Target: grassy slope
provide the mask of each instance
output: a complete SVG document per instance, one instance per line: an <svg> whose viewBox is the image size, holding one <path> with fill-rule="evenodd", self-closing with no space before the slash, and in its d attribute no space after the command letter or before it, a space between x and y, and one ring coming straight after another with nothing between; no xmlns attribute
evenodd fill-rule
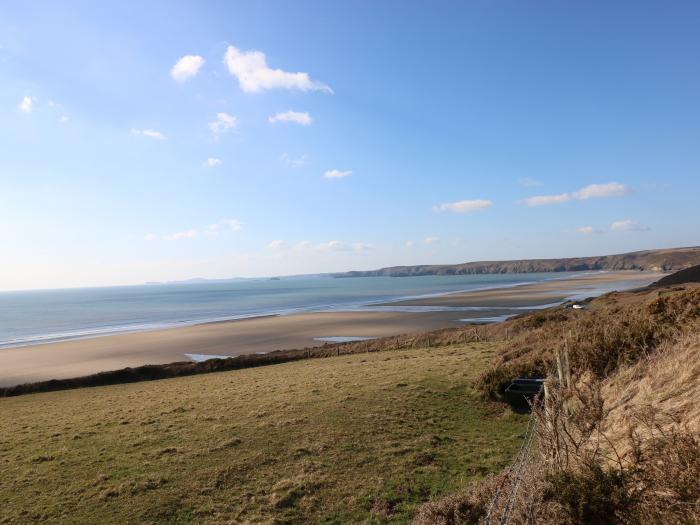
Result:
<svg viewBox="0 0 700 525"><path fill-rule="evenodd" d="M656 287L620 293L611 293L589 302L585 310L554 308L484 328L484 336L495 338L508 327L510 338L502 344L492 367L475 383L486 393L496 398L512 377L531 371L545 373L554 366L554 350L567 347L573 380L571 389L558 389L555 383L550 386L554 394L538 417L537 447L541 455L534 455L534 467L528 468L511 513L511 522L550 524L630 523L651 524L700 524L700 407L700 285L692 283L680 286ZM472 485L469 489L425 505L417 513L416 525L475 523L484 517L500 484L507 493L514 482L504 473L492 479ZM503 503L495 512L497 522L505 511Z"/></svg>
<svg viewBox="0 0 700 525"><path fill-rule="evenodd" d="M51 523L324 522L329 523L406 521L420 501L456 490L473 479L498 470L513 456L525 426L523 418L477 396L470 387L498 347L493 342L445 347L341 356L231 372L143 383L31 395L0 400L0 524L44 520Z"/></svg>

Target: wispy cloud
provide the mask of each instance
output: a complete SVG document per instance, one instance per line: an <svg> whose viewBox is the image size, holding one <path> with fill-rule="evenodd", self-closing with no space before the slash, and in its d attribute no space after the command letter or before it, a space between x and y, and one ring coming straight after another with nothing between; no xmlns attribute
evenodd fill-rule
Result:
<svg viewBox="0 0 700 525"><path fill-rule="evenodd" d="M319 91L333 94L332 90L328 85L311 79L308 73L302 72L288 72L281 69L273 69L268 66L266 55L260 51L242 51L233 46L229 46L224 57L224 62L230 74L237 78L241 89L245 92L256 93L266 90L278 88L305 91Z"/></svg>
<svg viewBox="0 0 700 525"><path fill-rule="evenodd" d="M344 252L349 251L358 252L364 252L374 249L372 244L361 242L347 242L336 240L332 240L315 244L308 241L301 241L294 244L290 244L282 240L277 239L270 242L265 248L277 252L282 251L305 252Z"/></svg>
<svg viewBox="0 0 700 525"><path fill-rule="evenodd" d="M542 206L543 205L564 203L573 199L578 200L586 200L594 198L600 198L621 197L626 196L632 193L632 189L623 184L614 182L603 184L592 184L582 188L572 193L564 193L556 195L544 195L531 197L520 201L519 202L530 207Z"/></svg>
<svg viewBox="0 0 700 525"><path fill-rule="evenodd" d="M536 179L528 177L524 177L519 179L519 184L524 187L536 187L541 186L544 184L542 182Z"/></svg>
<svg viewBox="0 0 700 525"><path fill-rule="evenodd" d="M282 156L282 160L290 167L294 168L298 168L306 164L309 158L308 154L304 154L298 157L290 157L286 152Z"/></svg>
<svg viewBox="0 0 700 525"><path fill-rule="evenodd" d="M209 225L204 228L192 228L163 236L163 240L168 241L175 241L185 239L192 239L201 235L212 237L217 237L221 232L228 231L236 232L242 230L242 222L236 219L223 219L215 223ZM153 233L145 237L149 240L156 239Z"/></svg>
<svg viewBox="0 0 700 525"><path fill-rule="evenodd" d="M648 231L652 228L648 226L629 219L613 222L610 226L610 231L617 232L641 232ZM596 234L602 234L607 233L608 230L604 228L598 228L591 226L584 226L576 229L577 232L585 235Z"/></svg>
<svg viewBox="0 0 700 525"><path fill-rule="evenodd" d="M327 179L338 179L347 177L351 175L352 175L352 171L346 170L348 171L337 170L339 169L332 169L334 170L329 170L324 173L324 177Z"/></svg>
<svg viewBox="0 0 700 525"><path fill-rule="evenodd" d="M281 240L272 240L266 247L267 249L275 251L285 250L289 248L289 246L285 241Z"/></svg>
<svg viewBox="0 0 700 525"><path fill-rule="evenodd" d="M150 138L161 141L166 140L167 137L161 132L150 129L140 129L132 128L131 133L137 136L142 136Z"/></svg>
<svg viewBox="0 0 700 525"><path fill-rule="evenodd" d="M210 235L217 235L223 231L231 231L236 232L242 230L242 224L240 220L234 219L223 219L215 223L208 225L206 229L206 233Z"/></svg>
<svg viewBox="0 0 700 525"><path fill-rule="evenodd" d="M437 212L443 212L447 211L455 213L462 213L460 214L471 213L477 211L483 211L492 207L493 203L491 200L464 200L456 202L439 204L433 207L433 210Z"/></svg>
<svg viewBox="0 0 700 525"><path fill-rule="evenodd" d="M631 189L625 185L615 182L604 184L594 184L584 187L573 194L574 198L581 200L586 200L592 198L597 198L620 197L629 195L631 193Z"/></svg>
<svg viewBox="0 0 700 525"><path fill-rule="evenodd" d="M199 235L198 229L193 228L192 229L181 231L166 235L163 238L163 240L168 241L175 241L183 239L190 239L195 237Z"/></svg>
<svg viewBox="0 0 700 525"><path fill-rule="evenodd" d="M648 231L651 229L649 226L641 224L632 220L627 219L614 222L611 226L611 230L619 232L639 232Z"/></svg>
<svg viewBox="0 0 700 525"><path fill-rule="evenodd" d="M36 99L33 97L27 95L22 98L18 106L18 111L25 113L31 113L33 109L34 103Z"/></svg>
<svg viewBox="0 0 700 525"><path fill-rule="evenodd" d="M424 237L423 241L425 244L430 245L439 242L440 238L436 236L429 236L425 238Z"/></svg>
<svg viewBox="0 0 700 525"><path fill-rule="evenodd" d="M208 123L208 127L212 133L217 136L228 131L233 128L237 125L237 118L224 112L220 112L216 114L216 119Z"/></svg>
<svg viewBox="0 0 700 525"><path fill-rule="evenodd" d="M519 202L530 207L542 206L543 205L568 202L572 197L567 193L563 194L555 195L548 195L536 196L525 199Z"/></svg>
<svg viewBox="0 0 700 525"><path fill-rule="evenodd" d="M268 118L269 123L274 124L278 122L290 122L299 124L304 126L308 126L312 123L312 119L308 112L298 112L290 110L284 112L280 112Z"/></svg>
<svg viewBox="0 0 700 525"><path fill-rule="evenodd" d="M205 64L205 59L198 55L185 55L179 59L171 69L170 74L173 79L178 82L184 82L197 75L200 69Z"/></svg>
<svg viewBox="0 0 700 525"><path fill-rule="evenodd" d="M144 236L145 241L146 240L149 241L153 241L157 239L157 235L153 233L150 233Z"/></svg>
<svg viewBox="0 0 700 525"><path fill-rule="evenodd" d="M211 157L205 160L203 164L206 167L212 168L218 166L222 164L222 160L218 158L212 157Z"/></svg>
<svg viewBox="0 0 700 525"><path fill-rule="evenodd" d="M584 226L576 229L577 232L581 234L587 235L605 233L604 229L599 229L592 226Z"/></svg>

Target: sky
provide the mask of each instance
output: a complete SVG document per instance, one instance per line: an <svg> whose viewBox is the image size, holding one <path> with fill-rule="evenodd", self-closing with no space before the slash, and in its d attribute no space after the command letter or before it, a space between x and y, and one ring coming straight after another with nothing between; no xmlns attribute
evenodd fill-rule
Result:
<svg viewBox="0 0 700 525"><path fill-rule="evenodd" d="M254 277L369 269L392 265L595 255L700 244L700 6L697 2L605 1L570 2L552 1L197 1L99 2L2 0L0 12L0 290L115 285L194 278Z"/></svg>

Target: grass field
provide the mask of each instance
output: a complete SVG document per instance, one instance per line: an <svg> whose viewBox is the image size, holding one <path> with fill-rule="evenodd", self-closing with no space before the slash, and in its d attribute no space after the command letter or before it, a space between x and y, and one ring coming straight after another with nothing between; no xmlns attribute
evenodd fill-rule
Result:
<svg viewBox="0 0 700 525"><path fill-rule="evenodd" d="M472 480L501 469L515 455L526 421L501 405L481 399L470 387L498 347L492 343L474 343L466 345L341 356L244 370L159 381L31 395L0 400L0 523L50 522L57 523L289 523L407 522L420 502L461 488Z"/></svg>

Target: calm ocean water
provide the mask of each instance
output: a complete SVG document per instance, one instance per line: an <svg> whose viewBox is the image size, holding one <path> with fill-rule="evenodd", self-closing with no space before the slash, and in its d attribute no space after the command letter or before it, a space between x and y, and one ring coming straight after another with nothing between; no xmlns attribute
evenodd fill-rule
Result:
<svg viewBox="0 0 700 525"><path fill-rule="evenodd" d="M220 282L176 284L13 292L0 292L0 348L133 331L138 331L218 320L273 314L360 308L369 304L394 299L485 288L508 286L551 279L553 274L506 274L498 275L430 276L397 278L381 277L361 278L293 277L276 280L262 279ZM572 274L558 273L555 278L563 278Z"/></svg>

